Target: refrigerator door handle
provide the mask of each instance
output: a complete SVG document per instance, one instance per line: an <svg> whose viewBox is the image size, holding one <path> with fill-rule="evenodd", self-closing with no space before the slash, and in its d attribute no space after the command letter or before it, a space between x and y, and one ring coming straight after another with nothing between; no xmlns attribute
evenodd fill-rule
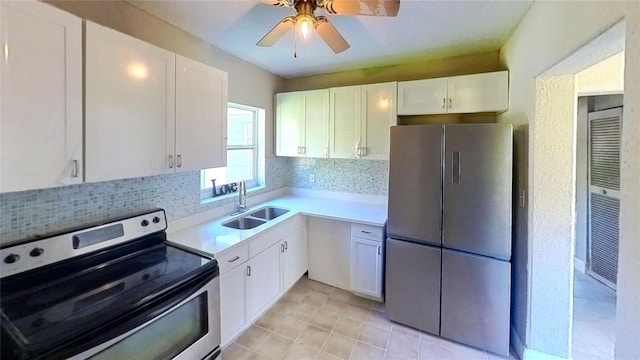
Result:
<svg viewBox="0 0 640 360"><path fill-rule="evenodd" d="M453 151L452 164L452 183L459 184L460 182L461 171L460 164L460 152L458 151Z"/></svg>

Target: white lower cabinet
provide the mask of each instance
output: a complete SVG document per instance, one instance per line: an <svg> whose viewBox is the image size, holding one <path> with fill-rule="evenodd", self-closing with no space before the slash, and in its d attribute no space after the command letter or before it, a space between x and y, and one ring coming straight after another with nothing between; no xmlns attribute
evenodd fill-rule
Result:
<svg viewBox="0 0 640 360"><path fill-rule="evenodd" d="M257 318L283 295L307 270L307 244L306 217L299 215L289 219L260 235L239 246L216 256L219 263L221 273L220 280L221 336L222 346L229 344L232 340L254 322Z"/></svg>
<svg viewBox="0 0 640 360"><path fill-rule="evenodd" d="M280 270L279 245L273 245L248 261L246 268L247 281L246 282L246 315L249 320L255 319L259 315L267 308L280 293L281 289L279 272Z"/></svg>
<svg viewBox="0 0 640 360"><path fill-rule="evenodd" d="M306 234L307 230L306 225L301 227L300 227L292 233L286 236L280 244L281 245L280 268L282 288L283 293L290 289L301 276L306 272L308 267L307 254L307 239Z"/></svg>
<svg viewBox="0 0 640 360"><path fill-rule="evenodd" d="M382 299L382 242L355 237L351 237L351 288L353 292L375 298Z"/></svg>
<svg viewBox="0 0 640 360"><path fill-rule="evenodd" d="M379 300L383 298L382 292L383 278L383 255L384 251L383 240L383 231L382 227L359 224L354 224L351 224L351 289L354 293Z"/></svg>
<svg viewBox="0 0 640 360"><path fill-rule="evenodd" d="M220 276L220 296L221 316L221 337L222 345L230 342L244 327L246 322L245 311L245 270L246 266L239 266Z"/></svg>

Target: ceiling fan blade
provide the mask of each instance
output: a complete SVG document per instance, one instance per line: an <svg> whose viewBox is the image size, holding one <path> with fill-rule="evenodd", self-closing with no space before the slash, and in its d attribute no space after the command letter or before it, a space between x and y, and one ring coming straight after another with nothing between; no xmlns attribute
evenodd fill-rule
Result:
<svg viewBox="0 0 640 360"><path fill-rule="evenodd" d="M276 25L266 34L264 36L257 44L259 46L267 47L271 46L281 37L292 28L295 26L295 21L292 15L284 18Z"/></svg>
<svg viewBox="0 0 640 360"><path fill-rule="evenodd" d="M291 6L291 8L294 4L294 1L292 0L253 0L255 1L263 3L268 5L279 6Z"/></svg>
<svg viewBox="0 0 640 360"><path fill-rule="evenodd" d="M315 29L318 34L336 54L341 52L349 48L350 46L347 42L333 25L328 21L326 17L318 16L314 25Z"/></svg>
<svg viewBox="0 0 640 360"><path fill-rule="evenodd" d="M388 16L392 17L396 16L399 10L400 0L324 0L322 5L327 13L341 15L358 15L381 16Z"/></svg>

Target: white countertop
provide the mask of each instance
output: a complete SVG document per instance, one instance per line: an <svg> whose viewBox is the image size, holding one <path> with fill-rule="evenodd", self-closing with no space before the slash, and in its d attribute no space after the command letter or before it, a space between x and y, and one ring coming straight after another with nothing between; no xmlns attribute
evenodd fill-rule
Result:
<svg viewBox="0 0 640 360"><path fill-rule="evenodd" d="M172 231L170 222L168 232L168 240L179 245L204 253L210 256L216 256L257 235L276 226L286 220L298 214L313 216L378 226L383 226L387 217L387 208L385 202L362 202L353 199L327 198L313 196L285 195L253 206L244 213L226 216L197 224L176 231ZM253 211L266 206L273 206L290 210L287 213L253 229L245 230L238 230L222 226L224 222L247 215Z"/></svg>

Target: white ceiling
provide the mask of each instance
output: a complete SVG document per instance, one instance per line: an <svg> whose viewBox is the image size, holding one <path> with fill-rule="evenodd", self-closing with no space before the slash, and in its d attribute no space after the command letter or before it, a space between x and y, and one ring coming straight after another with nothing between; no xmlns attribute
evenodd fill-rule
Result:
<svg viewBox="0 0 640 360"><path fill-rule="evenodd" d="M207 1L175 0L129 0L132 4L163 20L192 34L236 56L278 75L288 78L368 67L398 64L496 50L502 46L523 17L534 0L510 1L483 0L469 1L456 1L401 0L400 9L397 17L380 17L327 15L329 19L351 45L349 49L336 55L314 32L307 40L297 40L297 58L293 57L294 47L293 30L286 34L272 47L257 47L256 42L285 16L295 14L293 9L272 6L250 0L211 0ZM322 9L316 9L316 15L326 15Z"/></svg>

